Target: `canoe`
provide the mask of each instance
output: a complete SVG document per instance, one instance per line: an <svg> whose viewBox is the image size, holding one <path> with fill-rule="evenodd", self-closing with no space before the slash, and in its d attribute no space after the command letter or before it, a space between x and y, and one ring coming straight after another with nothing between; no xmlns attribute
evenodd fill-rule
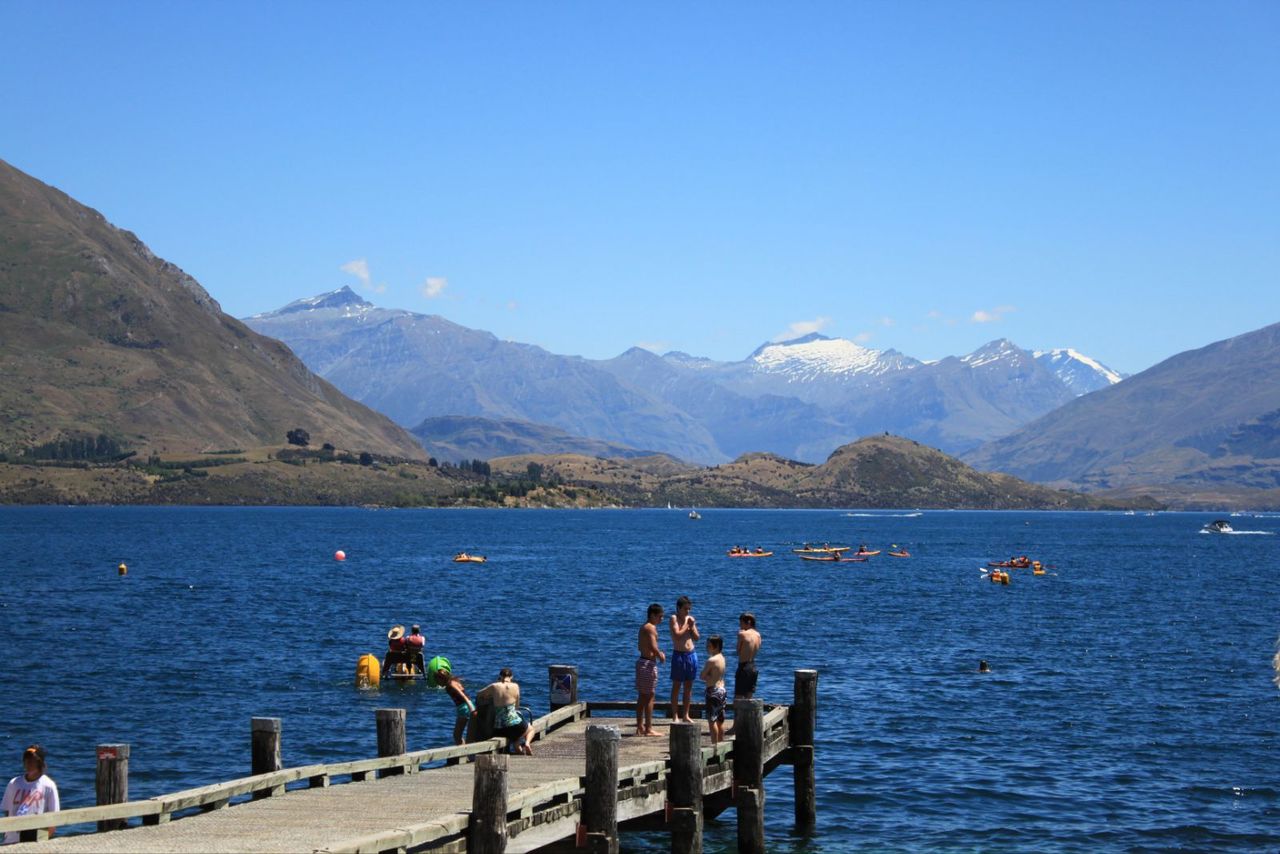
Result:
<svg viewBox="0 0 1280 854"><path fill-rule="evenodd" d="M487 557L480 555L471 555L464 553L453 556L453 562L464 563L484 563L487 561Z"/></svg>
<svg viewBox="0 0 1280 854"><path fill-rule="evenodd" d="M759 558L768 557L773 555L773 551L767 551L763 552L726 552L727 556L733 558Z"/></svg>
<svg viewBox="0 0 1280 854"><path fill-rule="evenodd" d="M822 556L800 555L801 560L824 562L867 562L867 557L844 556L840 555Z"/></svg>

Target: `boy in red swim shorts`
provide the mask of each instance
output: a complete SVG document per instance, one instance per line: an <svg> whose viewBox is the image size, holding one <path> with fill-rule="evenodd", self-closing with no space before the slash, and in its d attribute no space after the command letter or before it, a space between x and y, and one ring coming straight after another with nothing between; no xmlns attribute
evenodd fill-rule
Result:
<svg viewBox="0 0 1280 854"><path fill-rule="evenodd" d="M652 725L652 716L658 679L658 663L666 660L665 654L660 650L658 642L657 625L662 621L664 610L660 604L654 603L648 607L646 622L640 628L638 638L638 648L639 656L636 663L636 688L638 695L636 718L636 735L656 736Z"/></svg>

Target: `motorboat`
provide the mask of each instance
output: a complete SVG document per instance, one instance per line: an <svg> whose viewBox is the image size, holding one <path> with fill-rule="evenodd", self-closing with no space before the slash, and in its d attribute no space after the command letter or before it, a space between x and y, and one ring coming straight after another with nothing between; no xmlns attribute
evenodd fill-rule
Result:
<svg viewBox="0 0 1280 854"><path fill-rule="evenodd" d="M1227 520L1219 519L1210 522L1203 526L1202 532L1209 533L1234 533L1233 529Z"/></svg>

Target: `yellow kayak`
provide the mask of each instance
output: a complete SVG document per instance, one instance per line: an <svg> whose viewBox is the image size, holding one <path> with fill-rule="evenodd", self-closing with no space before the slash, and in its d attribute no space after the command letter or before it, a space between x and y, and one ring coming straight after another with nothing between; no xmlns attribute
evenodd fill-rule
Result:
<svg viewBox="0 0 1280 854"><path fill-rule="evenodd" d="M453 562L464 563L485 563L488 559L482 555L471 555L464 552L458 554L453 557Z"/></svg>

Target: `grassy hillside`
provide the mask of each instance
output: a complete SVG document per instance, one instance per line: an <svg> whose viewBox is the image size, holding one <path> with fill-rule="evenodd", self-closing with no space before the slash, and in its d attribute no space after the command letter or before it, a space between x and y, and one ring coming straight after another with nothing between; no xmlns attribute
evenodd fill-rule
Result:
<svg viewBox="0 0 1280 854"><path fill-rule="evenodd" d="M495 473L514 475L533 463L542 467L545 476L619 496L624 503L649 506L678 505L756 507L895 507L993 509L1091 509L1159 506L1147 497L1135 496L1115 500L1072 493L1021 481L1008 475L986 475L937 450L897 437L885 435L866 438L837 449L823 465L810 465L767 454L747 454L728 464L706 468L690 466L666 459L656 466L653 458L600 460L576 455L522 455L490 461Z"/></svg>
<svg viewBox="0 0 1280 854"><path fill-rule="evenodd" d="M286 431L299 427L336 444L382 454L424 457L416 441L387 418L349 399L307 370L285 345L258 334L225 313L194 279L172 264L154 256L136 236L113 226L101 215L0 160L0 414L0 451L14 457L38 444L104 434L126 449L167 452L283 442Z"/></svg>

